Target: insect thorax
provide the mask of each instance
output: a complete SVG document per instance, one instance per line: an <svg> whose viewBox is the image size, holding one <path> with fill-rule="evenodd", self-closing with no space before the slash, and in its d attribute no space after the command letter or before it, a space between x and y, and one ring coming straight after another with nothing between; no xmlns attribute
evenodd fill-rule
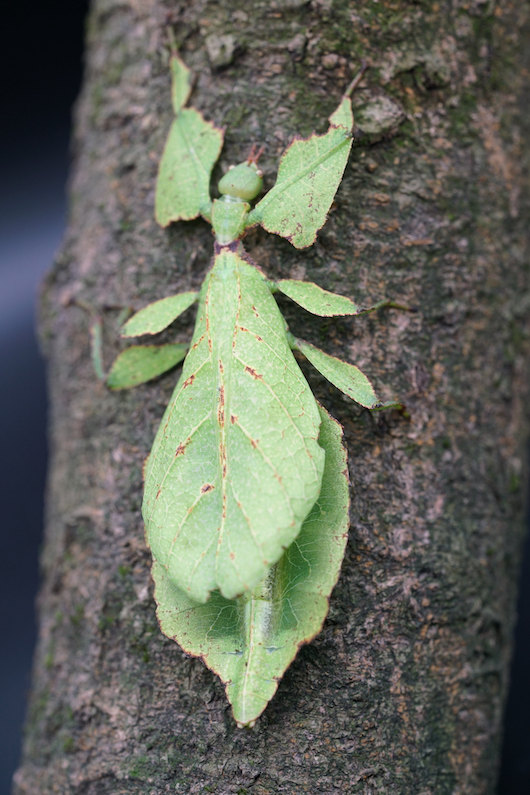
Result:
<svg viewBox="0 0 530 795"><path fill-rule="evenodd" d="M262 189L262 175L255 162L250 159L231 168L219 181L218 188L221 194L221 198L213 202L212 215L212 223L217 242L224 245L238 239L243 233L247 215L250 209L249 202L256 198Z"/></svg>
<svg viewBox="0 0 530 795"><path fill-rule="evenodd" d="M250 204L244 200L232 197L228 195L224 195L219 199L213 200L212 215L212 225L217 243L222 245L226 245L240 238L244 230L247 216L250 209Z"/></svg>

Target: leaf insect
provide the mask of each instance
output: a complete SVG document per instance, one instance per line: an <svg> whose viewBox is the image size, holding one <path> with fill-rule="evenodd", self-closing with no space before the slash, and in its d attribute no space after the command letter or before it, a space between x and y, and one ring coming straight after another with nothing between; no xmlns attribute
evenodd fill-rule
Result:
<svg viewBox="0 0 530 795"><path fill-rule="evenodd" d="M181 344L132 346L118 355L106 380L112 389L127 388L156 377L184 359L182 372L161 422L144 471L143 516L151 554L157 614L162 632L191 654L199 657L223 680L237 726L251 726L266 707L298 649L320 632L328 610L329 596L337 580L347 540L349 503L347 466L341 426L316 401L294 357L293 350L300 352L322 375L360 405L371 409L381 407L369 379L355 366L335 358L289 333L273 295L279 291L313 315L331 317L365 312L349 298L326 291L315 284L291 279L270 281L247 257L241 241L247 229L257 224L300 248L311 246L324 222L344 172L352 142L353 117L350 96L355 80L330 117L327 133L294 140L282 155L275 185L251 208L263 186L255 154L229 170L218 183L220 198L210 199L210 177L223 145L223 132L187 103L191 92L190 71L175 52L170 57L174 117L160 164L156 189L156 220L163 226L201 216L212 225L215 238L213 264L199 291L165 297L136 312L121 329L123 338L159 334L193 303L198 302L197 320L189 349Z"/></svg>

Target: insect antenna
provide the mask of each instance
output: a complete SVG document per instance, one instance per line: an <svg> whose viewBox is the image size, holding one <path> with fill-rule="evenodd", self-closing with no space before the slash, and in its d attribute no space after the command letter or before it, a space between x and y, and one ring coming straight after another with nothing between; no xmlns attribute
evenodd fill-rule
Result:
<svg viewBox="0 0 530 795"><path fill-rule="evenodd" d="M265 148L262 144L258 149L256 144L253 143L249 154L246 161L249 164L254 163L256 166L260 157L263 153Z"/></svg>

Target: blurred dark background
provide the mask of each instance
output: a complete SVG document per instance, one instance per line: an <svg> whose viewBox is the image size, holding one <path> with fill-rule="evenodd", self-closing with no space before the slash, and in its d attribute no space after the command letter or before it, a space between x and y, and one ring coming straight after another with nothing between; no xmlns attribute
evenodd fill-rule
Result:
<svg viewBox="0 0 530 795"><path fill-rule="evenodd" d="M46 457L46 397L44 368L35 337L34 322L38 284L60 244L65 223L66 205L65 186L68 168L71 109L81 82L84 23L88 2L83 0L52 0L48 2L8 2L2 7L0 57L2 81L1 115L2 119L0 213L0 418L2 454L0 460L0 502L4 515L0 533L0 637L3 643L0 658L0 795L11 792L11 779L19 757L36 630L35 601L38 585L38 557L42 535L42 518Z"/></svg>
<svg viewBox="0 0 530 795"><path fill-rule="evenodd" d="M35 338L34 321L38 284L59 246L65 223L71 108L78 91L82 75L82 47L88 0L55 0L45 3L8 3L2 10L3 41L0 50L3 77L0 218L0 342L2 382L0 414L2 449L0 483L4 519L0 535L0 634L3 650L0 661L0 795L9 795L11 777L18 761L36 630L35 599L38 587L38 556L42 534L42 515L46 454L46 404L44 368ZM522 582L526 585L520 600L517 650L513 664L511 693L507 709L502 771L498 795L525 795L530 792L530 547L528 543Z"/></svg>

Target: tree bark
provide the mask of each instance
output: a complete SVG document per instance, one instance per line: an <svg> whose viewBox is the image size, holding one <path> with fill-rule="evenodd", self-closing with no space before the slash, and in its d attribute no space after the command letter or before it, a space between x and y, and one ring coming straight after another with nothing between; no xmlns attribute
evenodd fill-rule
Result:
<svg viewBox="0 0 530 795"><path fill-rule="evenodd" d="M529 120L522 90L529 68L524 50L528 4L479 0L427 3L402 0L281 0L252 3L95 0L88 22L85 84L77 108L69 231L42 293L41 335L49 366L52 444L38 644L22 764L15 777L14 793L249 793L493 793L495 785L521 547L525 441L528 417L527 161L523 161ZM212 235L204 221L179 223L164 232L152 219L156 169L172 114L165 44L171 26L184 59L197 78L192 103L227 131L221 167L244 160L253 142L266 145L262 161L268 188L273 184L279 155L295 133L320 132L361 59L372 65L354 99L359 137L327 224L314 247L301 252L263 230L249 233L244 246L270 277L306 278L367 305L386 296L418 309L414 312L389 311L349 320L314 320L285 301L281 304L295 333L363 367L385 399L400 397L408 413L362 411L307 369L314 392L344 426L353 488L349 549L322 634L298 656L281 682L277 694L253 730L236 729L219 680L198 660L189 658L158 630L140 512L142 464L175 381L175 373L126 393L110 393L93 377L88 344L89 315L75 303L90 305L104 317L106 361L118 351L116 307L143 304L181 290L198 289L212 253ZM176 326L178 341L191 338L192 311Z"/></svg>

